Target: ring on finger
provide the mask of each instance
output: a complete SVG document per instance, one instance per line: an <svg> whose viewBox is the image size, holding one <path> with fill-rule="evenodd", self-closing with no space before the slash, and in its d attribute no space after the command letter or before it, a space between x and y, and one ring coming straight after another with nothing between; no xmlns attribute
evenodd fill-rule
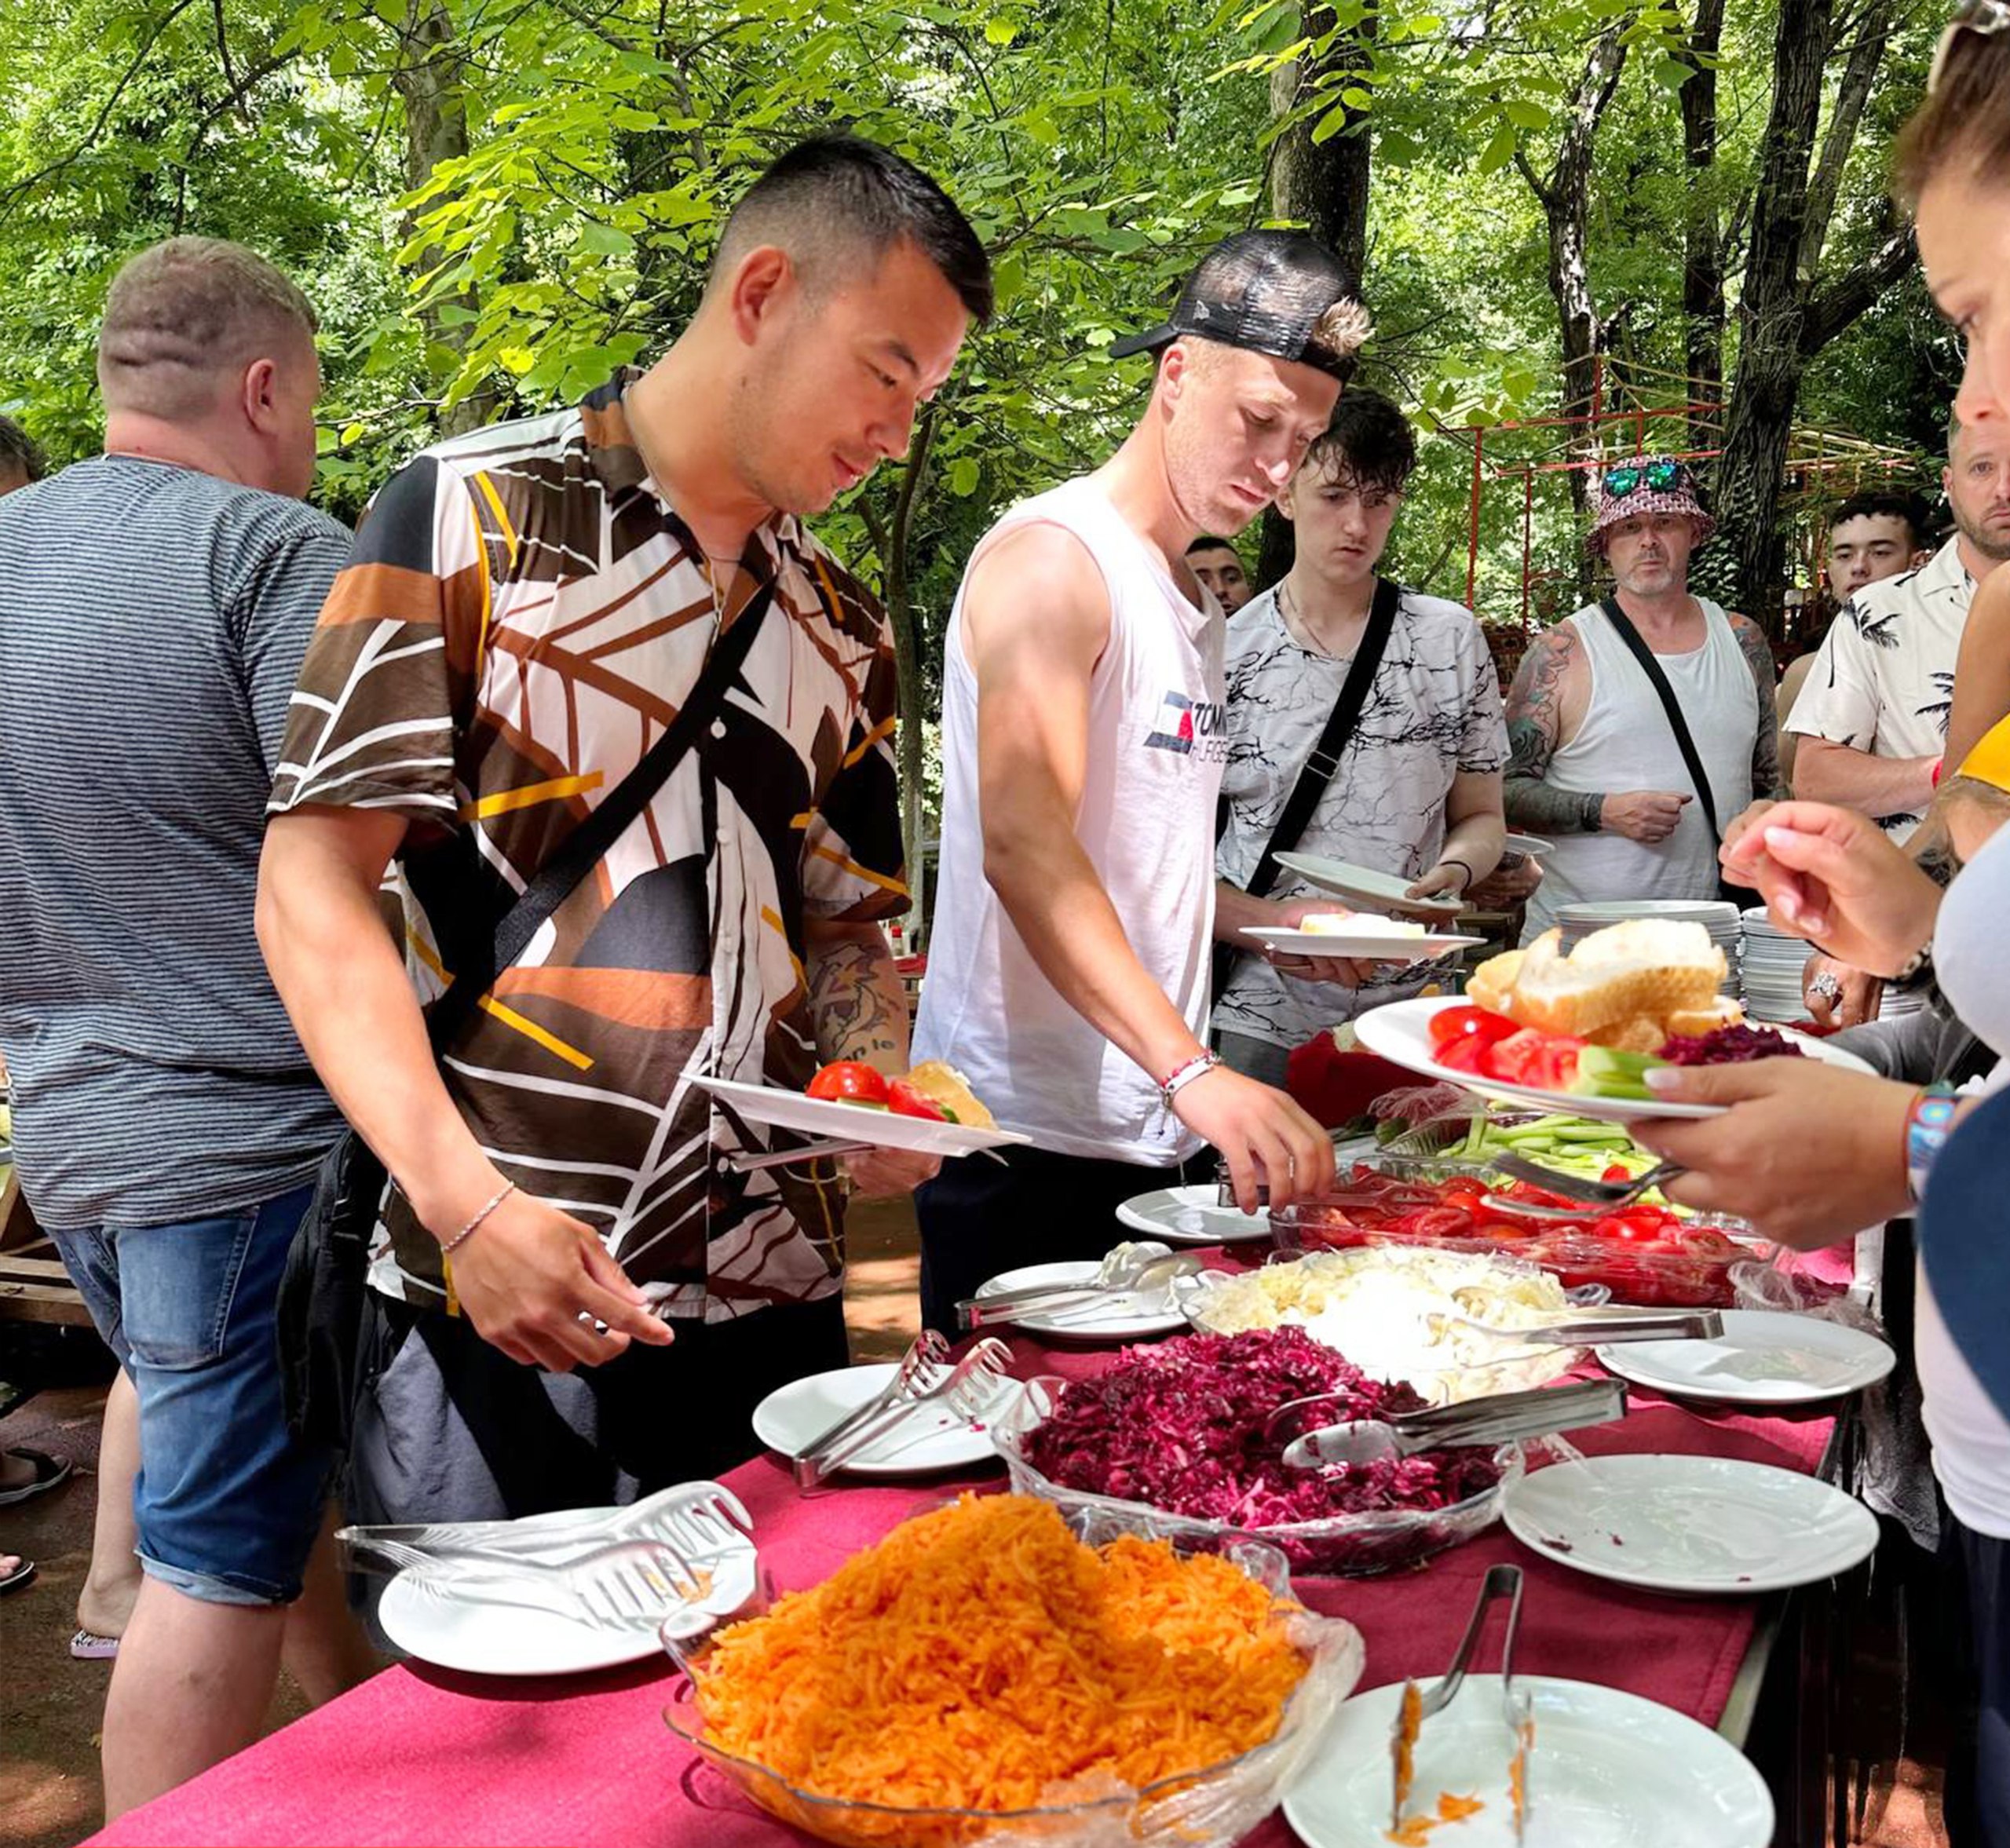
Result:
<svg viewBox="0 0 2010 1848"><path fill-rule="evenodd" d="M591 1310L583 1309L577 1312L576 1320L582 1324L589 1325L594 1335L605 1337L610 1332L609 1325L594 1315Z"/></svg>
<svg viewBox="0 0 2010 1848"><path fill-rule="evenodd" d="M1837 977L1831 972L1823 971L1814 977L1808 984L1809 995L1818 996L1833 1005L1840 1000L1842 995L1842 986Z"/></svg>

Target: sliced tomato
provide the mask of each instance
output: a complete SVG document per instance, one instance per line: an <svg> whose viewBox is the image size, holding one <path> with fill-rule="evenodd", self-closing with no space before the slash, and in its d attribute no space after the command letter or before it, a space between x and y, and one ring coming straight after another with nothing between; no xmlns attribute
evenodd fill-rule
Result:
<svg viewBox="0 0 2010 1848"><path fill-rule="evenodd" d="M1441 1067L1475 1076L1487 1076L1486 1060L1493 1043L1475 1037L1445 1041L1434 1048L1434 1056Z"/></svg>
<svg viewBox="0 0 2010 1848"><path fill-rule="evenodd" d="M809 1097L825 1101L885 1104L889 1099L889 1083L884 1076L872 1065L861 1061L839 1061L824 1065L814 1075L806 1090Z"/></svg>
<svg viewBox="0 0 2010 1848"><path fill-rule="evenodd" d="M1445 1184L1440 1197L1443 1205L1475 1214L1479 1212L1486 1192L1485 1187L1477 1181L1458 1180Z"/></svg>
<svg viewBox="0 0 2010 1848"><path fill-rule="evenodd" d="M1601 1176L1602 1181L1610 1184L1624 1184L1630 1182L1633 1177L1632 1171L1625 1164L1616 1163L1606 1167Z"/></svg>
<svg viewBox="0 0 2010 1848"><path fill-rule="evenodd" d="M1438 1049L1463 1039L1475 1039L1483 1046L1510 1036L1518 1030L1516 1023L1505 1016L1475 1006L1465 1005L1443 1009L1431 1017L1427 1028L1432 1045Z"/></svg>
<svg viewBox="0 0 2010 1848"><path fill-rule="evenodd" d="M1486 1046L1482 1072L1503 1081L1540 1090L1566 1091L1574 1080L1583 1043L1570 1035L1544 1034L1532 1029L1519 1029L1511 1035Z"/></svg>
<svg viewBox="0 0 2010 1848"><path fill-rule="evenodd" d="M956 1122L955 1116L905 1080L896 1079L888 1087L887 1104L891 1113L933 1121Z"/></svg>

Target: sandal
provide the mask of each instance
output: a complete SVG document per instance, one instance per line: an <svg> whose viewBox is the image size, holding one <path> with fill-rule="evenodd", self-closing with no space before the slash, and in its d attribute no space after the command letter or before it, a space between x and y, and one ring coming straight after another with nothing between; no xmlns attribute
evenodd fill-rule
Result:
<svg viewBox="0 0 2010 1848"><path fill-rule="evenodd" d="M0 1577L0 1594L20 1589L27 1586L35 1577L37 1569L34 1561L21 1558L13 1572Z"/></svg>
<svg viewBox="0 0 2010 1848"><path fill-rule="evenodd" d="M74 1467L71 1459L25 1447L13 1447L4 1454L29 1462L34 1471L34 1480L17 1488L0 1490L0 1507L16 1504L56 1488L68 1478Z"/></svg>

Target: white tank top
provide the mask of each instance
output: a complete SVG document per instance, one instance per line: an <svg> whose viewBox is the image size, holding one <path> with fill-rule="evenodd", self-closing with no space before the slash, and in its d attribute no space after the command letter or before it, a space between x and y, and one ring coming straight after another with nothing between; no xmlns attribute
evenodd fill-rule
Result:
<svg viewBox="0 0 2010 1848"><path fill-rule="evenodd" d="M1196 608L1091 477L1075 480L1016 506L980 542L972 566L1001 534L1035 522L1060 526L1079 539L1102 571L1110 602L1109 638L1091 677L1087 771L1073 829L1109 896L1138 960L1204 1044L1214 904L1214 816L1225 757L1222 619L1211 595ZM1155 1082L1073 1010L1041 973L986 878L978 784L978 685L965 650L963 592L959 590L945 641L942 740L945 776L940 867L927 964L915 1031L915 1057L944 1059L961 1071L1003 1125L1029 1133L1039 1146L1066 1154L1170 1167L1201 1145L1163 1105Z"/></svg>
<svg viewBox="0 0 2010 1848"><path fill-rule="evenodd" d="M1558 789L1581 793L1620 794L1651 790L1691 794L1694 784L1652 685L1602 611L1592 605L1568 617L1586 652L1592 683L1588 708L1576 735L1554 753L1544 780ZM1705 900L1716 897L1719 871L1715 841L1700 802L1691 799L1668 839L1650 845L1613 833L1556 835L1542 864L1544 878L1529 902L1525 944L1554 925L1559 907L1584 900L1656 898ZM1752 764L1759 719L1758 696L1752 670L1723 608L1699 597L1707 628L1703 647L1685 653L1655 656L1672 689L1709 779L1719 823L1726 825L1752 800Z"/></svg>

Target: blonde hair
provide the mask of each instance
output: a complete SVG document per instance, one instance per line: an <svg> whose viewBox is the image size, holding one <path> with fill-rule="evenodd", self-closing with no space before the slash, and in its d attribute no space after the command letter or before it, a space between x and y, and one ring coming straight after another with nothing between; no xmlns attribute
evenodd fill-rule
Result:
<svg viewBox="0 0 2010 1848"><path fill-rule="evenodd" d="M140 411L170 422L203 416L214 407L223 382L259 358L275 358L288 338L312 341L319 322L305 296L288 277L257 254L234 242L185 236L156 244L129 260L112 281L100 331L97 370L108 409Z"/></svg>

